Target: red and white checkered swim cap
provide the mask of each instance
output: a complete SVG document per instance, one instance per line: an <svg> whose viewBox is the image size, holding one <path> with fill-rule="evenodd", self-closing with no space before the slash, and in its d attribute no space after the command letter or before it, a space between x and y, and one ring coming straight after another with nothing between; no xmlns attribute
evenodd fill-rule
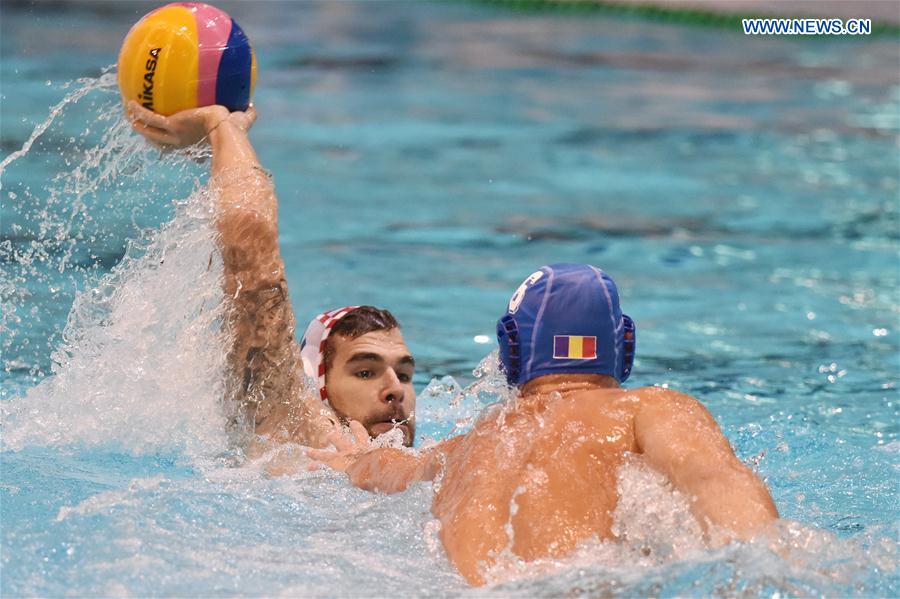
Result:
<svg viewBox="0 0 900 599"><path fill-rule="evenodd" d="M334 325L342 318L360 306L348 306L327 311L317 316L311 320L300 342L301 358L306 375L315 380L322 400L327 402L327 394L325 384L325 373L326 367L324 357L326 341Z"/></svg>

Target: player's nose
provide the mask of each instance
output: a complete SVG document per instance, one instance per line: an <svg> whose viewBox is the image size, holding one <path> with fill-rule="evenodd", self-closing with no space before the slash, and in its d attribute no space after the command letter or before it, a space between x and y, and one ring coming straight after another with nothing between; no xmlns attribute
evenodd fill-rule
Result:
<svg viewBox="0 0 900 599"><path fill-rule="evenodd" d="M401 404L405 398L404 388L397 374L394 370L389 368L387 374L387 379L386 384L380 395L381 400L386 403L392 403Z"/></svg>

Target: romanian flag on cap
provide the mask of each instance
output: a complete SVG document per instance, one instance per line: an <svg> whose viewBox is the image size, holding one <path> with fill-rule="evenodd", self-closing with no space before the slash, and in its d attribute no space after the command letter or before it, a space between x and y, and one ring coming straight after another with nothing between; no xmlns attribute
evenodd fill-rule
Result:
<svg viewBox="0 0 900 599"><path fill-rule="evenodd" d="M554 336L554 350L553 357L556 359L594 359L597 357L596 348L596 336Z"/></svg>

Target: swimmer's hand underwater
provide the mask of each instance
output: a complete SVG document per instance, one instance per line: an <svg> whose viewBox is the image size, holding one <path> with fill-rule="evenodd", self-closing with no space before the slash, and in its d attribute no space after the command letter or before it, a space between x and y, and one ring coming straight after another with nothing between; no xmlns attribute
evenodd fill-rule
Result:
<svg viewBox="0 0 900 599"><path fill-rule="evenodd" d="M336 431L328 435L327 439L335 449L308 449L306 453L308 457L319 462L311 464L311 469L324 465L347 474L354 486L365 490L389 494L401 492L407 489L412 482L432 480L440 469L440 453L428 449L417 451L375 446L371 443L370 437L363 425L356 421L350 421L351 437L347 437Z"/></svg>
<svg viewBox="0 0 900 599"><path fill-rule="evenodd" d="M210 134L224 124L235 127L241 132L247 132L255 121L257 115L252 103L246 112L230 112L223 106L215 105L186 110L167 116L158 114L145 108L135 101L130 101L126 107L126 112L133 129L159 148L180 148L190 146L207 139Z"/></svg>

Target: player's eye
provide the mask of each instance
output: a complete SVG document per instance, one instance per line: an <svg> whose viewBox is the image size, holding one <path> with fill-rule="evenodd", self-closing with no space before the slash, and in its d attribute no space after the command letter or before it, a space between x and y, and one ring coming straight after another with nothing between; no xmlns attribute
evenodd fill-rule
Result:
<svg viewBox="0 0 900 599"><path fill-rule="evenodd" d="M364 370L358 371L356 374L357 377L363 379L367 379L371 378L372 374L371 370L366 369Z"/></svg>

